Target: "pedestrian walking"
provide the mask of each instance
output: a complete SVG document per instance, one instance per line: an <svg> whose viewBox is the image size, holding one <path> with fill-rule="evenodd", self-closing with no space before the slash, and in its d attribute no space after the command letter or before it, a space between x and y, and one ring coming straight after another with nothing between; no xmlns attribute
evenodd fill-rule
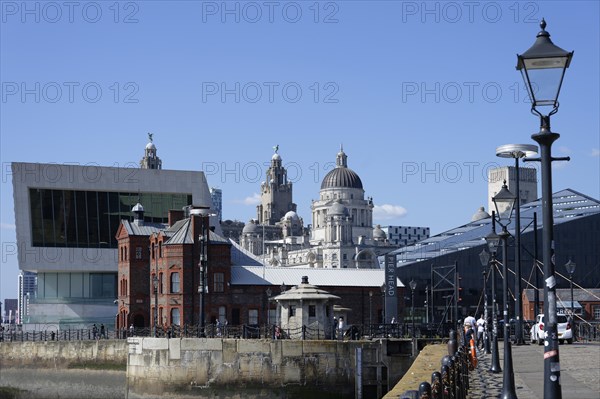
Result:
<svg viewBox="0 0 600 399"><path fill-rule="evenodd" d="M100 331L100 337L104 339L106 339L105 331L105 327L104 324L101 324Z"/></svg>
<svg viewBox="0 0 600 399"><path fill-rule="evenodd" d="M96 324L93 324L92 333L93 339L98 339L98 328Z"/></svg>
<svg viewBox="0 0 600 399"><path fill-rule="evenodd" d="M485 325L485 321L483 313L476 322L477 326L477 347L481 349L483 348L484 344L483 340Z"/></svg>

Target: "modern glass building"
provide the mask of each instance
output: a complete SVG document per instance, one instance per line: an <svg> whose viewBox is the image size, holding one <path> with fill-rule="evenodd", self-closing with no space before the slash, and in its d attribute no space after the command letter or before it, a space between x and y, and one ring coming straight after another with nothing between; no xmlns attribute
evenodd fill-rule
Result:
<svg viewBox="0 0 600 399"><path fill-rule="evenodd" d="M435 323L447 320L453 312L447 307L452 305L455 293L451 287L458 285L458 318L483 310L483 268L479 255L486 247L485 236L491 232L491 218L487 217L444 232L393 252L397 257L397 275L404 284L411 280L418 282L415 292L415 307L418 321ZM564 266L570 258L577 266L572 280L584 287L594 288L600 286L600 246L597 241L600 236L600 201L570 189L566 189L553 194L555 253L555 270L558 288L567 288L569 284L568 275ZM521 267L522 289L537 287L543 299L542 232L542 208L540 199L521 206ZM509 298L515 298L514 262L515 256L514 222L507 228L511 236L508 241L508 273ZM498 304L502 304L502 278L496 274L496 292ZM491 280L487 277L488 303L491 307ZM537 214L537 241L534 233L533 215ZM510 316L514 315L514 305L510 305ZM500 248L497 259L502 262ZM496 231L500 233L501 227L496 224ZM534 267L534 259L538 260L538 267ZM537 259L535 245L536 240L538 249ZM454 266L457 274L450 273Z"/></svg>
<svg viewBox="0 0 600 399"><path fill-rule="evenodd" d="M34 295L29 295L28 320L30 324L82 325L87 326L93 323L114 324L116 311L114 301L117 296L117 243L115 237L121 219L132 219L131 209L138 201L144 206L146 222L166 223L169 209L181 209L188 205L211 207L211 197L203 172L128 168L102 167L94 165L77 165L22 163L12 163L14 201L19 267L24 272L37 274L37 289Z"/></svg>

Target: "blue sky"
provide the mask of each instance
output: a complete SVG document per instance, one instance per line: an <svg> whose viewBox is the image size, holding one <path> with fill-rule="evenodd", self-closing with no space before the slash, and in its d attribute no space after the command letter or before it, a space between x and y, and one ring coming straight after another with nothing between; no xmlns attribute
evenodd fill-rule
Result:
<svg viewBox="0 0 600 399"><path fill-rule="evenodd" d="M600 199L599 4L595 1L452 2L390 1L252 1L1 2L0 38L0 122L2 175L1 206L2 262L0 272L0 300L16 297L17 260L7 249L15 240L10 162L20 161L132 166L142 157L148 131L152 133L165 169L205 170L210 185L223 189L224 218L246 220L255 216L256 197L274 146L278 145L294 185L294 199L306 224L310 222L310 200L318 197L321 179L331 167L341 142L347 154L349 166L361 176L366 193L376 203L375 223L431 227L432 235L467 222L480 205L487 205L487 168L512 163L494 156L496 146L511 143L533 144L530 135L539 129L538 119L530 114L523 82L515 68L517 55L532 46L543 16L556 45L576 52L562 89L560 110L552 119L552 129L562 135L552 148L555 156L571 156L571 162L554 165L554 192L568 187Z"/></svg>

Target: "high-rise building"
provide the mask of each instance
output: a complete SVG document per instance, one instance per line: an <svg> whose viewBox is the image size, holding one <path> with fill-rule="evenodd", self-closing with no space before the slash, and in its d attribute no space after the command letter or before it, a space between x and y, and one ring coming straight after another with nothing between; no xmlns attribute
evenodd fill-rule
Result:
<svg viewBox="0 0 600 399"><path fill-rule="evenodd" d="M94 323L114 324L116 311L114 301L117 296L117 240L115 235L122 219L132 219L131 210L139 201L144 204L146 221L152 223L168 223L168 210L180 210L186 206L210 207L211 199L204 172L161 170L159 162L154 169L105 167L82 165L45 164L14 162L12 166L16 233L18 248L19 268L24 272L37 273L37 293L29 301L28 321L32 324L48 323L89 326ZM147 153L156 155L155 148L146 147Z"/></svg>
<svg viewBox="0 0 600 399"><path fill-rule="evenodd" d="M211 187L210 189L210 193L212 202L212 208L214 212L218 216L216 216L219 223L222 222L222 190L220 189Z"/></svg>
<svg viewBox="0 0 600 399"><path fill-rule="evenodd" d="M286 169L282 166L282 159L278 152L278 146L275 146L275 153L272 157L270 166L266 173L266 179L261 185L261 204L257 206L257 218L259 224L274 225L282 219L288 211L296 211L296 205L292 199L292 182L288 181Z"/></svg>
<svg viewBox="0 0 600 399"><path fill-rule="evenodd" d="M37 285L37 275L34 273L26 271L21 271L18 277L18 310L19 320L16 322L19 324L27 322L27 317L29 314L29 304L31 299L35 298Z"/></svg>
<svg viewBox="0 0 600 399"><path fill-rule="evenodd" d="M513 166L505 166L488 170L488 213L495 209L494 205L491 199L499 192L502 187L504 181L506 181L507 187L512 193L516 195L516 168ZM538 197L537 192L537 170L534 168L527 168L519 167L519 173L520 183L519 187L520 195L520 203L521 205L535 201Z"/></svg>

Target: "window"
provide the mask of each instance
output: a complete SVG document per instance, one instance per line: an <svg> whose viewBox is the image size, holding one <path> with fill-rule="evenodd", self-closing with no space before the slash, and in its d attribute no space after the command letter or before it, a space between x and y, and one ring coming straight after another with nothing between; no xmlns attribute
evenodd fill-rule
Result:
<svg viewBox="0 0 600 399"><path fill-rule="evenodd" d="M600 305L594 305L592 309L593 319L596 320L600 320Z"/></svg>
<svg viewBox="0 0 600 399"><path fill-rule="evenodd" d="M135 259L139 260L142 259L142 247L138 247L140 246L136 247L135 258Z"/></svg>
<svg viewBox="0 0 600 399"><path fill-rule="evenodd" d="M180 291L180 277L178 272L173 272L175 273L171 273L171 293L179 293Z"/></svg>
<svg viewBox="0 0 600 399"><path fill-rule="evenodd" d="M309 313L309 317L316 317L316 305L309 305L309 309L308 307Z"/></svg>
<svg viewBox="0 0 600 399"><path fill-rule="evenodd" d="M171 325L175 325L180 326L180 312L179 308L174 308L172 309L171 310Z"/></svg>
<svg viewBox="0 0 600 399"><path fill-rule="evenodd" d="M290 305L289 310L289 317L293 317L296 316L296 306L294 305Z"/></svg>
<svg viewBox="0 0 600 399"><path fill-rule="evenodd" d="M224 273L214 273L213 276L213 288L214 292L224 292Z"/></svg>
<svg viewBox="0 0 600 399"><path fill-rule="evenodd" d="M219 313L217 314L219 314L218 318L221 323L224 323L226 320L226 309L224 306L220 306L218 311Z"/></svg>
<svg viewBox="0 0 600 399"><path fill-rule="evenodd" d="M163 291L163 272L159 273L159 283L158 281L159 287L159 293L161 294L165 293Z"/></svg>
<svg viewBox="0 0 600 399"><path fill-rule="evenodd" d="M249 309L248 314L248 324L251 325L258 325L258 310L256 309Z"/></svg>

